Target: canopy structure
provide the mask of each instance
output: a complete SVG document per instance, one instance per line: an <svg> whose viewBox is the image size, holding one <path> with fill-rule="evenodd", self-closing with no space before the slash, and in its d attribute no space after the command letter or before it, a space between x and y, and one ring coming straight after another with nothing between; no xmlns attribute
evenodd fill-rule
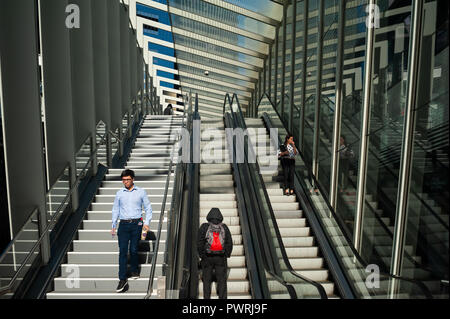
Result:
<svg viewBox="0 0 450 319"><path fill-rule="evenodd" d="M183 94L198 93L199 99L199 109L202 116L208 117L221 116L225 93L237 93L242 107L245 112L253 96L260 74L269 55L270 47L274 41L276 32L276 26L280 23L283 13L283 5L277 2L266 0L207 0L203 1L189 0L168 0L167 4L171 19L172 29L181 90Z"/></svg>

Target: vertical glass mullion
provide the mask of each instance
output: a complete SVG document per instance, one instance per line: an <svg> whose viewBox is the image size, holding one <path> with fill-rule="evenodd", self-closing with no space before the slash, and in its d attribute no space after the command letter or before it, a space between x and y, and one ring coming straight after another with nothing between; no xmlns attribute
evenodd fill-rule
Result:
<svg viewBox="0 0 450 319"><path fill-rule="evenodd" d="M400 275L405 276L411 276L415 279L426 278L430 290L434 298L448 298L448 287L446 292L445 282L449 279L448 269L449 255L449 163L448 159L449 141L448 135L449 103L449 72L440 72L435 70L449 70L449 35L448 30L449 16L441 13L448 12L448 2L444 1L426 2L422 14L423 32L420 39L420 55L418 81L416 93L414 130L414 143L413 148L410 152L412 157L410 184L408 199L407 218L404 226L405 236L405 243L409 249L398 249L403 255ZM408 258L408 254L415 256L415 264ZM396 271L392 265L392 272Z"/></svg>
<svg viewBox="0 0 450 319"><path fill-rule="evenodd" d="M322 89L322 81L323 51L323 47L324 9L324 0L319 0L318 17L317 49L317 54L316 52L317 60L316 84L315 97L314 132L313 149L312 170L317 180L319 176L319 165L318 161L319 153L318 148L319 150L320 125L320 113Z"/></svg>
<svg viewBox="0 0 450 319"><path fill-rule="evenodd" d="M296 20L297 12L297 4L294 2L292 6L292 16L291 21L292 25L291 32L291 41L290 48L291 46L290 65L289 88L289 109L290 107L289 116L289 129L293 135L297 135L293 133L294 126L294 94L295 72L295 61L296 53L295 55L296 50L295 46L296 40L296 26L297 18Z"/></svg>
<svg viewBox="0 0 450 319"><path fill-rule="evenodd" d="M281 112L281 116L284 120L285 102L285 87L286 55L286 41L287 41L286 37L287 15L287 11L288 5L284 3L283 10L282 31L282 39L281 58L282 56L281 65L281 69L282 71L280 75L281 86L280 93Z"/></svg>
<svg viewBox="0 0 450 319"><path fill-rule="evenodd" d="M299 146L299 149L302 149L300 144L301 132L301 121L300 123L301 118L300 109L302 108L301 104L302 84L301 82L302 78L302 60L304 52L302 48L303 38L304 35L303 22L300 18L300 15L304 13L304 0L297 0L296 5L296 13L295 17L296 23L295 39L294 50L294 75L293 92L294 96L293 101L293 109L294 113L293 117L294 121L293 125L295 134L295 138L298 142Z"/></svg>
<svg viewBox="0 0 450 319"><path fill-rule="evenodd" d="M303 48L302 75L301 83L302 85L301 93L300 114L299 119L300 123L299 124L300 130L299 139L300 149L305 153L304 137L305 127L305 118L306 96L306 88L307 66L307 62L308 56L307 52L308 44L308 31L309 9L309 0L304 0L303 20Z"/></svg>

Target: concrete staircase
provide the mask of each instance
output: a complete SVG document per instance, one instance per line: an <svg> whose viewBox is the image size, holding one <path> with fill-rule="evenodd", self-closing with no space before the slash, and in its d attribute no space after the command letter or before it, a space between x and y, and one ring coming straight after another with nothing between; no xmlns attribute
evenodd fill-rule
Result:
<svg viewBox="0 0 450 319"><path fill-rule="evenodd" d="M129 290L124 293L115 293L118 282L118 263L119 251L117 237L113 238L110 234L111 222L111 211L116 192L123 187L120 179L121 169L109 169L108 173L100 188L72 245L72 249L67 253L66 262L61 265L60 274L53 281L53 291L47 293L47 299L140 299L145 297L148 288L152 254L140 253L140 278L135 280L129 279ZM170 208L174 176L174 165L170 173L168 169L173 145L176 141L177 134L182 126L183 117L167 116L147 116L140 131L125 168L133 169L136 173L135 184L140 187L145 189L152 205L153 215L149 230L157 232L167 174L171 174L167 200L165 209L166 213L162 227L161 239L156 266L154 288L152 298L156 298L157 277L162 275L163 254L165 250L167 230L167 215ZM173 156L176 163L178 152Z"/></svg>
<svg viewBox="0 0 450 319"><path fill-rule="evenodd" d="M214 118L210 119L202 119L201 124L202 135L201 140L202 161L200 165L200 224L207 222L206 217L211 208L215 207L219 208L224 218L223 222L229 227L233 241L233 248L232 255L228 260L229 274L227 284L227 289L228 299L251 299L250 285L247 272L245 254L242 237L233 177L225 135L223 118ZM213 281L212 288L211 298L218 298L216 291L216 283ZM199 298L203 298L203 284L201 280L199 282ZM207 130L215 130L211 137L207 133L203 134ZM211 151L208 153L202 154L207 146ZM213 151L211 146L215 146Z"/></svg>
<svg viewBox="0 0 450 319"><path fill-rule="evenodd" d="M264 139L253 134L250 134L251 141L256 150L258 161L265 185L282 239L288 257L292 267L298 274L322 284L326 292L329 297L335 297L334 284L330 279L329 271L326 267L324 259L320 256L320 252L315 242L314 236L312 235L306 219L297 201L295 196L284 196L280 183L283 179L281 163L278 163L278 167L274 170L268 167L268 156L276 154L277 150L270 147L270 137L266 134ZM246 118L246 124L248 129L252 128L257 129L264 128L264 124L262 119L254 119ZM316 291L313 289L310 296L306 290L303 297L308 298L316 295ZM261 148L267 150L267 152L261 152Z"/></svg>

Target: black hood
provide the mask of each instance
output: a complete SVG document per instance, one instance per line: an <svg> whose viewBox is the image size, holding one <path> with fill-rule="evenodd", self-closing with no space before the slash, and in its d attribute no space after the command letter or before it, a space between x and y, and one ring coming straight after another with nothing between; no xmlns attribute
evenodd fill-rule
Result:
<svg viewBox="0 0 450 319"><path fill-rule="evenodd" d="M208 214L207 217L207 221L212 223L214 224L218 224L222 222L223 221L223 217L219 209L217 208L212 208Z"/></svg>

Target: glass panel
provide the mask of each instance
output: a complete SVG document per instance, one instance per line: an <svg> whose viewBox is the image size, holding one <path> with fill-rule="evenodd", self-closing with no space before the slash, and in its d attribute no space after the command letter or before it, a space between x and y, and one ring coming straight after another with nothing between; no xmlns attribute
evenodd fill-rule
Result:
<svg viewBox="0 0 450 319"><path fill-rule="evenodd" d="M283 33L283 28L281 23L279 30L278 41L278 54L277 52L278 57L277 66L276 65L277 73L277 83L275 100L277 105L281 100L281 82L284 77L283 75L282 77L283 68L282 61L284 52L283 51L283 40L284 42Z"/></svg>
<svg viewBox="0 0 450 319"><path fill-rule="evenodd" d="M275 60L276 58L276 49L275 40L272 46L272 50L271 59L272 59L271 63L271 67L270 86L270 96L271 100L274 100L275 92L275 80L276 66Z"/></svg>
<svg viewBox="0 0 450 319"><path fill-rule="evenodd" d="M282 19L282 6L270 0L224 0L224 1L258 13L269 17L273 19L280 20Z"/></svg>
<svg viewBox="0 0 450 319"><path fill-rule="evenodd" d="M55 225L61 215L70 203L70 197L65 200L70 190L70 183L69 170L70 169L66 168L59 177L47 194L47 210L46 208L48 222L54 220Z"/></svg>
<svg viewBox="0 0 450 319"><path fill-rule="evenodd" d="M236 87L229 87L225 85L221 85L196 79L194 79L184 76L180 76L180 82L181 80L184 84L188 84L188 83L199 86L225 92L225 93L232 92L236 93L240 96L245 96L247 101L251 96L250 89L248 89L248 91L235 88Z"/></svg>
<svg viewBox="0 0 450 319"><path fill-rule="evenodd" d="M403 124L404 119L401 110L405 108L406 92L403 88L406 84L402 74L407 72L409 49L409 33L405 32L400 45L395 32L387 32L382 30L388 27L402 28L407 29L411 16L410 7L411 1L401 1L404 10L393 11L389 8L389 1L379 1L380 12L382 16L386 14L389 17L380 19L380 31L375 32L375 47L380 46L380 55L375 49L372 86L369 144L366 185L366 199L364 207L363 228L361 255L367 262L377 264L384 271L390 271L393 231L397 206L399 165L392 160L391 155L394 150L401 148ZM404 50L399 50L401 46Z"/></svg>
<svg viewBox="0 0 450 319"><path fill-rule="evenodd" d="M221 46L216 45L211 43L198 40L177 34L174 34L174 41L177 45L181 45L190 48L217 55L226 58L260 67L263 62L262 59L258 58Z"/></svg>
<svg viewBox="0 0 450 319"><path fill-rule="evenodd" d="M319 104L320 106L320 130L319 135L318 156L319 168L318 179L323 187L324 195L328 197L329 193L331 176L331 168L333 131L335 106L333 101L335 101L335 90L333 89L336 81L334 73L329 77L330 70L336 70L337 37L338 37L337 31L339 14L339 7L334 5L336 1L328 0L324 0L326 16L325 14L323 23L324 32L322 40L323 48L322 83L321 88L322 91Z"/></svg>
<svg viewBox="0 0 450 319"><path fill-rule="evenodd" d="M264 93L268 93L270 89L270 82L269 73L270 75L269 68L269 58L268 56L265 62L265 71L266 69L265 76L265 82Z"/></svg>
<svg viewBox="0 0 450 319"><path fill-rule="evenodd" d="M334 250L349 281L352 286L357 298L372 299L384 299L407 298L421 299L427 297L427 289L412 281L401 279L397 280L399 288L397 292L392 292L391 288L392 278L382 272L380 274L379 287L375 287L366 285L367 276L371 273L367 271L368 263L361 259L353 248L351 241L342 230L341 218L337 218L332 212L329 207L323 193L320 190L316 195L311 197L313 207L323 229L331 241L331 246ZM261 116L264 111L268 114L273 128L278 129L278 133L279 139L284 139L286 132L285 125L278 116L273 106L267 101L263 101L259 108ZM304 168L306 164L302 157L296 158L296 174L300 179L304 191L309 183L309 177Z"/></svg>
<svg viewBox="0 0 450 319"><path fill-rule="evenodd" d="M353 238L354 220L356 212L357 181L359 152L360 146L360 127L363 104L362 77L358 86L350 88L347 83L356 79L354 71L358 72L364 70L364 61L366 41L365 8L367 4L367 0L360 0L351 5L347 3L345 15L345 35L344 48L345 60L356 61L348 65L344 65L343 95L341 129L341 135L339 149L339 164L337 172L338 180L338 189L336 207L336 212L344 221L343 226L350 238ZM361 56L364 58L361 62L356 59Z"/></svg>
<svg viewBox="0 0 450 319"><path fill-rule="evenodd" d="M406 246L402 271L402 275L422 280L430 288L434 298L448 298L449 262L449 134L449 90L448 63L449 59L448 14L448 1L426 1L425 9L430 14L424 14L424 33L422 39L422 45L421 64L419 78L418 106L415 111L416 115L414 134L413 164L409 197L408 216L406 236ZM400 150L394 154L396 159L400 159ZM411 255L416 263L412 262L408 255Z"/></svg>
<svg viewBox="0 0 450 319"><path fill-rule="evenodd" d="M304 53L303 47L304 25L303 17L304 7L304 1L302 0L296 2L296 16L295 53L294 80L294 90L293 121L293 125L292 132L295 138L298 142L300 139L300 128L302 125L300 121L301 95L302 89L303 57ZM301 147L299 142L299 148Z"/></svg>
<svg viewBox="0 0 450 319"><path fill-rule="evenodd" d="M171 13L172 22L172 26L200 35L234 45L240 46L244 48L258 52L259 51L265 51L269 48L267 44L226 30L209 25L177 15Z"/></svg>
<svg viewBox="0 0 450 319"><path fill-rule="evenodd" d="M212 4L207 2L195 0L169 0L169 6L193 13L194 14L211 19L215 21L229 25L261 35L274 38L274 27L267 24L224 8Z"/></svg>
<svg viewBox="0 0 450 319"><path fill-rule="evenodd" d="M285 70L283 79L285 87L284 93L285 95L285 99L284 112L286 117L289 118L290 116L290 85L291 65L292 43L292 34L293 12L293 6L289 5L287 9L286 28L286 42L285 65Z"/></svg>
<svg viewBox="0 0 450 319"><path fill-rule="evenodd" d="M255 71L219 61L215 59L211 59L201 56L186 52L182 51L177 51L177 59L189 61L198 65L202 65L211 67L217 69L223 70L229 72L234 72L241 75L257 79L257 74ZM184 64L181 60L180 64Z"/></svg>

